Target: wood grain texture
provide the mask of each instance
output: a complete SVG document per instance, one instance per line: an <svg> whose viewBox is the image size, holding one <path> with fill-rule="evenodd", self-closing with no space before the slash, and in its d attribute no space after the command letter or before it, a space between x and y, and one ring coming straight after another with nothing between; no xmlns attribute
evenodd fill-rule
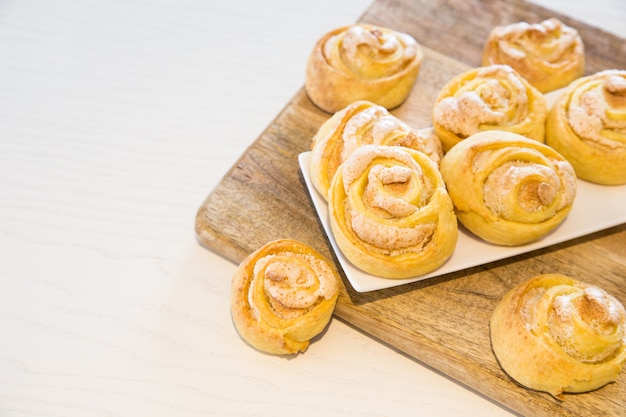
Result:
<svg viewBox="0 0 626 417"><path fill-rule="evenodd" d="M626 304L626 224L527 254L416 283L390 289L367 293L357 293L345 279L335 314L341 319L519 413L532 416L621 415L626 407L626 376L623 372L618 381L594 392L567 396L564 401L521 387L503 373L491 351L488 325L491 312L504 293L520 281L542 273L557 272L600 286ZM237 263L253 250L273 239L292 238L307 242L330 258L334 257L314 210L298 167L297 154L310 149L311 138L329 116L312 105L304 91L300 90L260 137L248 149L201 205L196 216L196 235L201 244ZM523 1L378 0L362 17L362 21L391 27L411 34L424 46L426 55L418 81L409 99L393 113L416 128L429 127L432 104L441 87L456 74L479 63L484 40L493 26L520 21L534 22L555 16L579 30L587 48L587 74L609 68L626 68L626 41L615 36ZM481 18L467 19L479 13Z"/></svg>

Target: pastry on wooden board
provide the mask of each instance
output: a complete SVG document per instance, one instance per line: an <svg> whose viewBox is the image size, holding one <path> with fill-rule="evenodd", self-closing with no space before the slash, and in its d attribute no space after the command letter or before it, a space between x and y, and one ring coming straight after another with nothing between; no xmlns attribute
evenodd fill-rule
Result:
<svg viewBox="0 0 626 417"><path fill-rule="evenodd" d="M242 338L252 346L267 353L276 354L294 354L306 350L312 338L322 332L330 320L338 298L340 278L334 264L307 244L296 240L282 239L269 242L246 257L239 265L232 279L231 288L231 313L235 326Z"/></svg>
<svg viewBox="0 0 626 417"><path fill-rule="evenodd" d="M562 397L561 393L579 393L594 390L616 380L626 361L626 313L622 304L603 289L560 274L544 274L529 279L519 284L506 293L493 312L490 321L490 335L493 351L500 365L507 374L525 387L549 393L556 397Z"/></svg>
<svg viewBox="0 0 626 417"><path fill-rule="evenodd" d="M416 130L411 128L405 123L393 115L384 107L365 100L360 100L352 103L336 113L323 124L313 138L311 147L310 172L311 182L320 194L326 199L330 183L337 169L354 150L365 144L370 144L402 146L422 151L438 164L443 154L440 140L437 136L431 133L431 129Z"/></svg>
<svg viewBox="0 0 626 417"><path fill-rule="evenodd" d="M626 184L626 70L604 70L588 76L580 78L567 86L551 110L546 121L546 143L555 149L571 162L579 178L603 185L613 185Z"/></svg>
<svg viewBox="0 0 626 417"><path fill-rule="evenodd" d="M570 163L549 146L517 134L505 131L489 130L472 135L455 146L443 157L440 169L459 220L468 230L484 240L495 244L511 246L532 242L543 237L564 221L574 203L577 187L577 178Z"/></svg>
<svg viewBox="0 0 626 417"><path fill-rule="evenodd" d="M490 65L492 66L474 68L464 72L451 79L441 90L436 99L433 110L433 130L441 140L444 152L448 152L454 146L466 138L481 131L497 129L518 133L540 142L545 141L545 121L548 111L546 100L542 94L518 73L508 65Z"/></svg>
<svg viewBox="0 0 626 417"><path fill-rule="evenodd" d="M425 274L442 265L453 253L458 237L457 223L452 204L436 164L423 153L412 149L395 146L365 145L354 151L338 169L331 184L328 203L331 229L336 242L342 253L357 267L370 274L385 278L407 278Z"/></svg>
<svg viewBox="0 0 626 417"><path fill-rule="evenodd" d="M361 23L339 27L323 35L313 47L306 65L305 89L312 102L326 112L335 113L356 100L368 100L389 109L399 106L409 95L416 81L423 57L422 49L419 43L409 35L384 27Z"/></svg>
<svg viewBox="0 0 626 417"><path fill-rule="evenodd" d="M585 66L585 49L583 41L577 30L566 25L556 18L551 18L538 23L531 24L526 22L520 22L496 27L492 29L485 43L482 58L482 65L487 66L497 64L509 65L542 93L546 93L564 87L584 74Z"/></svg>

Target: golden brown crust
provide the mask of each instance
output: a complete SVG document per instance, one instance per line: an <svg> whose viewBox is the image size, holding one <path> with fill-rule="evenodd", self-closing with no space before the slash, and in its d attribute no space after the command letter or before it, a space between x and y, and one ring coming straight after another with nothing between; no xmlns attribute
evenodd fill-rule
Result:
<svg viewBox="0 0 626 417"><path fill-rule="evenodd" d="M422 275L434 270L445 262L453 253L458 237L457 224L452 205L436 165L423 153L410 149L396 146L364 145L353 152L335 174L329 192L329 213L331 229L334 237L343 254L357 267L370 274L386 278L407 278Z"/></svg>
<svg viewBox="0 0 626 417"><path fill-rule="evenodd" d="M517 285L506 294L492 313L490 324L490 334L493 351L504 371L515 380L526 387L559 396L564 392L578 393L597 389L615 380L626 362L626 313L621 303L601 289L560 274L545 274L530 279Z"/></svg>
<svg viewBox="0 0 626 417"><path fill-rule="evenodd" d="M252 253L242 261L232 279L231 290L231 312L234 323L240 335L251 345L264 352L275 354L291 354L304 351L308 347L310 339L321 332L327 325L333 313L339 290L339 275L333 265L322 255L306 244L295 240L283 239L270 242Z"/></svg>
<svg viewBox="0 0 626 417"><path fill-rule="evenodd" d="M477 133L461 142L443 157L440 169L460 222L470 231L488 242L509 246L527 243L541 238L558 226L570 211L575 198L577 185L574 170L564 158L548 146L514 133L494 130Z"/></svg>
<svg viewBox="0 0 626 417"><path fill-rule="evenodd" d="M546 143L555 149L571 162L579 178L600 184L609 185L626 184L626 70L606 70L576 80L567 87L550 111L546 124Z"/></svg>
<svg viewBox="0 0 626 417"><path fill-rule="evenodd" d="M322 196L326 199L331 180L337 169L354 150L365 144L373 144L402 146L418 150L426 154L438 165L443 154L440 139L435 135L426 133L422 130L413 129L387 111L385 108L368 101L360 100L349 105L335 114L323 124L313 138L312 143L311 161L309 166L311 182Z"/></svg>
<svg viewBox="0 0 626 417"><path fill-rule="evenodd" d="M574 80L582 76L585 68L585 51L583 41L576 29L568 26L556 18L551 18L539 23L533 24L522 22L496 27L492 30L484 46L482 61L482 65L505 64L511 66L531 84L543 93L549 92L564 87Z"/></svg>
<svg viewBox="0 0 626 417"><path fill-rule="evenodd" d="M309 97L318 107L330 113L335 113L356 100L368 100L389 109L396 107L406 100L416 81L423 56L421 48L417 41L409 35L379 26L364 24L356 24L332 30L319 39L312 51L307 62L305 88Z"/></svg>
<svg viewBox="0 0 626 417"><path fill-rule="evenodd" d="M546 100L542 94L509 66L503 65L490 65L492 66L475 68L462 73L450 80L441 90L435 102L433 113L433 129L442 142L444 152L448 152L452 147L464 139L481 131L497 129L517 133L541 142L545 140L545 121L548 111Z"/></svg>

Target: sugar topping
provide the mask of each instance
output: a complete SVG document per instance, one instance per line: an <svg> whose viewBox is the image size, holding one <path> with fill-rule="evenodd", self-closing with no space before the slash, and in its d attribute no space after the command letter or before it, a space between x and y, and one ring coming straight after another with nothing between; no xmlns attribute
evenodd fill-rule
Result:
<svg viewBox="0 0 626 417"><path fill-rule="evenodd" d="M610 296L604 290L593 286L591 286L586 288L584 292L588 305L588 314L592 315L597 320L603 323L614 325L616 325L621 321L626 320L625 312L623 307L617 300Z"/></svg>
<svg viewBox="0 0 626 417"><path fill-rule="evenodd" d="M387 135L394 129L398 127L398 124L393 122L394 117L389 117L388 111L382 106L375 105L367 108L354 114L346 123L342 133L343 146L341 154L341 161L345 160L353 151L364 143L373 143L378 140L379 141ZM368 131L367 132L367 128L372 128Z"/></svg>
<svg viewBox="0 0 626 417"><path fill-rule="evenodd" d="M413 227L400 227L389 225L384 226L360 212L351 211L351 225L354 231L360 239L377 248L381 249L390 255L393 255L407 251L420 252L435 231L437 225L430 223L420 224Z"/></svg>
<svg viewBox="0 0 626 417"><path fill-rule="evenodd" d="M355 74L367 78L379 78L392 75L402 70L411 62L416 59L418 52L418 44L411 36L401 33L381 28L364 25L353 25L342 34L331 37L324 46L325 56L331 56L334 48L339 48L343 65Z"/></svg>
<svg viewBox="0 0 626 417"><path fill-rule="evenodd" d="M400 147L388 146L365 145L355 151L342 166L344 191L350 196L353 183L366 173L367 179L363 193L360 198L370 212L364 213L355 208L348 208L347 218L354 232L362 240L388 254L406 251L419 251L431 238L437 225L431 223L414 226L403 226L393 220L398 219L405 219L417 212L429 201L436 186L424 173L422 168L412 155ZM381 219L392 219L388 221L381 221Z"/></svg>
<svg viewBox="0 0 626 417"><path fill-rule="evenodd" d="M350 185L366 170L368 166L374 159L379 157L392 159L416 172L420 178L422 175L422 167L413 159L411 155L399 147L380 146L370 145L364 145L355 150L346 161L343 165L343 180L346 193L348 193Z"/></svg>
<svg viewBox="0 0 626 417"><path fill-rule="evenodd" d="M492 65L478 69L473 80L469 80L465 86L460 87L458 92L444 98L435 105L433 112L434 119L443 127L461 137L467 137L480 131L480 126L485 124L498 125L514 125L519 123L527 117L529 101L525 85L511 67L504 65Z"/></svg>
<svg viewBox="0 0 626 417"><path fill-rule="evenodd" d="M427 129L416 130L410 129L409 132L404 135L399 135L391 145L402 146L418 150L424 153L434 162L439 166L443 154L441 142L439 138L434 133L433 128L425 128Z"/></svg>
<svg viewBox="0 0 626 417"><path fill-rule="evenodd" d="M293 252L268 255L261 258L255 263L253 271L255 282L248 294L248 300L253 315L257 318L259 309L256 303L253 289L255 285L263 285L264 291L268 296L270 302L281 317L288 318L300 315L302 309L310 308L315 305L319 299L330 299L338 289L335 274L326 262L312 255Z"/></svg>
<svg viewBox="0 0 626 417"><path fill-rule="evenodd" d="M399 166L386 167L381 165L373 166L368 175L368 183L365 190L364 198L368 205L382 210L391 217L400 218L408 216L418 209L415 205L403 200L401 197L403 191L410 187L413 176L411 170L405 167ZM388 192L382 192L381 187L389 187ZM412 183L417 186L417 182Z"/></svg>
<svg viewBox="0 0 626 417"><path fill-rule="evenodd" d="M607 78L604 83L604 87L609 93L617 95L626 95L626 78L618 75L614 75Z"/></svg>
<svg viewBox="0 0 626 417"><path fill-rule="evenodd" d="M585 286L579 290L562 294L555 297L552 304L552 314L549 323L551 335L569 355L584 362L594 362L601 361L612 355L625 342L624 325L626 325L626 314L622 305L615 299L599 288L594 286Z"/></svg>
<svg viewBox="0 0 626 417"><path fill-rule="evenodd" d="M437 122L446 129L453 132L462 137L467 137L479 131L479 125L487 123L496 124L505 119L503 112L494 111L482 100L477 93L470 91L464 93L457 97L452 96L444 98L434 107L434 117Z"/></svg>
<svg viewBox="0 0 626 417"><path fill-rule="evenodd" d="M577 136L591 145L607 151L626 148L626 142L612 139L610 135L605 135L606 130L620 132L623 137L626 132L626 99L621 100L625 102L620 111L612 107L613 102L620 101L613 96L626 97L626 78L618 75L608 75L599 88L593 88L583 92L578 102L571 101L568 110L568 118L570 126Z"/></svg>
<svg viewBox="0 0 626 417"><path fill-rule="evenodd" d="M553 166L521 161L510 161L498 167L490 173L484 183L483 192L485 205L496 215L505 219L520 221L525 219L518 214L518 207L529 213L538 213L550 207L552 209L545 212L545 216L552 216L554 212L572 204L576 193L576 175L568 162L556 161Z"/></svg>
<svg viewBox="0 0 626 417"><path fill-rule="evenodd" d="M576 30L565 25L557 19L551 18L538 23L531 24L524 22L520 22L509 25L496 28L493 32L493 37L498 40L499 47L508 55L515 59L522 59L528 57L532 51L533 57L539 56L548 63L557 63L565 59L564 57L570 52L575 51L580 43L579 36Z"/></svg>

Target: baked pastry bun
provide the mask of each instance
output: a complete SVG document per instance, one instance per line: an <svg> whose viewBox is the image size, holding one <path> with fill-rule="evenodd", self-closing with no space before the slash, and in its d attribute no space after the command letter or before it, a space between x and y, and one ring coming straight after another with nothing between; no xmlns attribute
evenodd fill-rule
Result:
<svg viewBox="0 0 626 417"><path fill-rule="evenodd" d="M235 326L242 338L255 348L271 354L292 354L304 351L308 347L310 339L319 334L327 325L334 311L339 291L339 275L333 265L322 255L306 244L295 240L283 239L270 242L250 254L241 262L232 279L231 292L231 313Z"/></svg>
<svg viewBox="0 0 626 417"><path fill-rule="evenodd" d="M354 150L365 144L373 144L395 146L402 146L418 150L426 154L438 165L443 154L440 140L437 136L423 130L417 130L413 129L387 111L384 107L365 100L360 100L349 105L335 114L322 125L312 140L312 149L310 163L310 174L311 182L321 195L326 199L331 180L337 169Z"/></svg>
<svg viewBox="0 0 626 417"><path fill-rule="evenodd" d="M529 279L510 290L501 300L493 312L490 321L490 335L493 351L500 365L507 374L523 386L560 397L562 393L579 393L594 390L616 380L626 361L626 313L622 304L615 298L602 289L559 274L545 274Z"/></svg>
<svg viewBox="0 0 626 417"><path fill-rule="evenodd" d="M305 88L309 97L315 105L330 113L335 113L356 100L368 100L389 109L399 106L409 95L415 83L423 57L421 46L410 35L379 26L364 24L355 24L332 30L319 39L310 54L306 67Z"/></svg>
<svg viewBox="0 0 626 417"><path fill-rule="evenodd" d="M605 185L626 184L626 70L606 70L576 80L567 87L552 108L546 121L546 143L558 151L573 165L579 178L592 182Z"/></svg>
<svg viewBox="0 0 626 417"><path fill-rule="evenodd" d="M544 96L508 65L492 65L471 69L456 76L443 87L435 102L433 112L433 129L442 142L444 152L448 152L452 147L464 139L481 131L497 129L517 133L541 142L545 140L545 120L549 109Z"/></svg>
<svg viewBox="0 0 626 417"><path fill-rule="evenodd" d="M566 218L574 202L577 189L576 175L570 163L554 150L546 145L514 133L494 130L477 133L462 141L443 157L440 169L460 222L470 231L486 241L496 244L510 246L532 242L544 236L554 229Z"/></svg>
<svg viewBox="0 0 626 417"><path fill-rule="evenodd" d="M339 168L333 179L329 193L329 214L331 229L337 245L348 260L366 273L385 278L408 278L422 275L434 270L444 263L453 253L458 237L458 228L452 205L437 167L425 154L415 150L396 146L364 145L353 152Z"/></svg>
<svg viewBox="0 0 626 417"><path fill-rule="evenodd" d="M583 42L577 30L566 25L556 18L550 18L539 23L533 24L522 22L496 27L491 31L484 46L481 65L486 66L497 64L505 64L510 66L541 92L546 93L567 86L570 82L584 75L585 63L585 50Z"/></svg>

